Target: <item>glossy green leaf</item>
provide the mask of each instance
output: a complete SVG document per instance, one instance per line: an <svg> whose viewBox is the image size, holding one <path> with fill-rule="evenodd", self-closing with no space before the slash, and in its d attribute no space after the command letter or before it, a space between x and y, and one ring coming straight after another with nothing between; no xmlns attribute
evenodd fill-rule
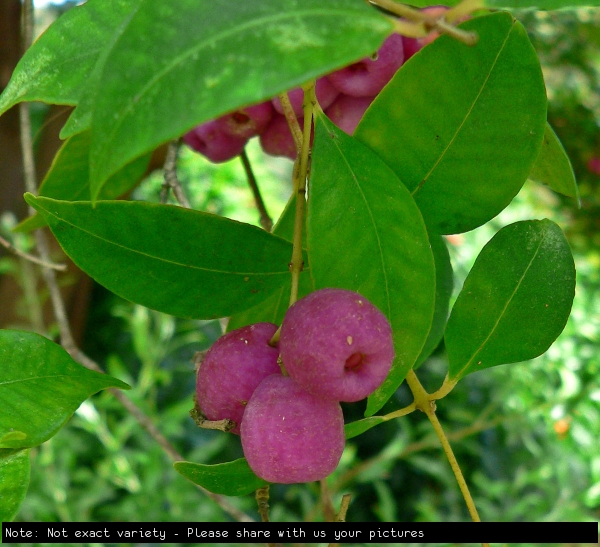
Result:
<svg viewBox="0 0 600 547"><path fill-rule="evenodd" d="M89 370L75 362L64 349L51 341L35 333L5 330L0 330L0 416L0 448L24 448L36 446L53 436L64 424L83 401L98 391L111 387L129 389L128 385L110 376Z"/></svg>
<svg viewBox="0 0 600 547"><path fill-rule="evenodd" d="M450 234L471 230L492 218L507 206L525 182L538 155L546 123L546 95L539 60L522 25L506 13L497 13L466 22L461 27L479 34L478 44L470 48L446 35L440 37L409 60L375 100L356 129L355 136L374 151L391 167L413 195L428 226L438 233Z"/></svg>
<svg viewBox="0 0 600 547"><path fill-rule="evenodd" d="M547 185L553 190L569 197L575 198L579 203L579 192L574 173L569 159L559 139L549 124L547 124L541 149L538 157L533 167L529 177L533 181Z"/></svg>
<svg viewBox="0 0 600 547"><path fill-rule="evenodd" d="M241 496L249 494L269 483L256 476L249 466L245 457L231 462L213 465L206 465L189 462L175 462L174 467L177 472L190 481L214 493L229 496Z"/></svg>
<svg viewBox="0 0 600 547"><path fill-rule="evenodd" d="M429 234L429 238L434 260L436 272L436 289L434 315L431 328L428 337L422 350L415 364L415 369L423 363L433 352L437 347L444 336L444 332L448 318L450 299L453 291L454 283L453 271L447 246L443 237L435 234Z"/></svg>
<svg viewBox="0 0 600 547"><path fill-rule="evenodd" d="M29 449L0 449L0 501L0 522L9 522L13 520L17 513L25 497L28 488L30 477L30 472Z"/></svg>
<svg viewBox="0 0 600 547"><path fill-rule="evenodd" d="M380 388L369 397L368 415L375 413L396 390L418 357L428 336L432 320L435 295L435 269L426 229L418 208L406 188L389 168L370 150L337 128L324 115L317 119L312 159L307 226L309 256L315 288L338 287L358 291L380 309L390 321L394 334L396 357L391 372Z"/></svg>
<svg viewBox="0 0 600 547"><path fill-rule="evenodd" d="M555 10L585 7L593 7L600 6L600 0L483 0L483 7L495 8L518 9ZM436 0L411 0L410 4L417 7L439 6L440 2ZM443 5L452 6L458 4L461 0L444 0Z"/></svg>
<svg viewBox="0 0 600 547"><path fill-rule="evenodd" d="M390 20L360 0L302 0L263 0L259 2L178 0L169 2L144 2L106 60L94 109L92 127L92 183L96 185L134 158L153 149L159 144L181 135L196 125L238 107L258 102L372 53L393 30Z"/></svg>
<svg viewBox="0 0 600 547"><path fill-rule="evenodd" d="M109 178L100 190L96 189L92 193L89 184L89 154L90 132L83 132L68 139L59 150L39 189L39 196L68 201L78 201L94 199L108 200L117 198L135 186L146 170L150 158L149 154L140 157ZM22 222L14 230L25 232L47 225L42 215L37 214Z"/></svg>
<svg viewBox="0 0 600 547"><path fill-rule="evenodd" d="M290 243L257 227L209 214L167 205L119 201L98 202L94 208L90 202L66 202L34 197L27 193L26 200L44 216L55 236L69 257L83 270L105 287L126 299L175 316L206 319L221 317L245 310L264 300L289 278L288 264L292 253Z"/></svg>
<svg viewBox="0 0 600 547"><path fill-rule="evenodd" d="M0 114L15 104L22 101L40 101L46 103L76 105L101 54L117 28L134 8L132 0L89 0L82 5L70 9L45 31L25 54L18 64L6 88L0 97Z"/></svg>
<svg viewBox="0 0 600 547"><path fill-rule="evenodd" d="M575 266L568 243L559 227L548 219L514 223L500 230L482 250L468 276L452 310L446 330L445 339L449 362L449 377L454 380L475 371L498 365L528 360L544 353L563 329L569 316L575 292Z"/></svg>
<svg viewBox="0 0 600 547"><path fill-rule="evenodd" d="M358 436L379 424L383 423L388 420L381 416L372 416L367 418L346 424L344 430L345 428L345 438L348 439Z"/></svg>

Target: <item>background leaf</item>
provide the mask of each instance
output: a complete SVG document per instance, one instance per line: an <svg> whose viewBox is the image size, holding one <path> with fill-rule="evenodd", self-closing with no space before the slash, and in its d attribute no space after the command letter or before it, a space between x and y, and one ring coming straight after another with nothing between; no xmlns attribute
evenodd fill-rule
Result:
<svg viewBox="0 0 600 547"><path fill-rule="evenodd" d="M11 522L16 515L26 495L29 484L30 472L29 449L20 450L8 449L0 449L0 501L0 522Z"/></svg>
<svg viewBox="0 0 600 547"><path fill-rule="evenodd" d="M89 370L75 362L64 349L47 339L35 333L5 330L0 330L0 406L2 410L0 417L0 448L25 448L39 445L55 434L64 424L83 401L98 391L111 387L129 389L126 384L115 378ZM20 432L25 435L10 435L15 432Z"/></svg>
<svg viewBox="0 0 600 547"><path fill-rule="evenodd" d="M547 124L540 153L533 167L529 177L533 181L547 185L553 190L566 196L574 198L579 202L579 192L574 173L569 159L560 141L549 124Z"/></svg>
<svg viewBox="0 0 600 547"><path fill-rule="evenodd" d="M512 224L500 230L482 250L468 276L453 308L447 325L445 339L449 362L449 377L454 380L472 372L501 364L524 361L536 357L546 351L563 329L569 316L575 292L575 268L569 245L559 227L548 219L538 221L523 221Z"/></svg>
<svg viewBox="0 0 600 547"><path fill-rule="evenodd" d="M391 372L380 388L369 397L368 415L375 413L396 390L422 350L431 325L435 294L435 270L425 225L416 204L406 189L390 169L371 151L333 125L325 116L319 116L316 125L311 172L307 226L309 256L315 288L336 287L357 291L368 299L388 317L393 329L396 357Z"/></svg>
<svg viewBox="0 0 600 547"><path fill-rule="evenodd" d="M99 184L123 165L160 144L181 135L196 125L238 107L264 100L313 78L348 64L375 51L392 30L391 22L379 12L356 0L330 0L324 4L321 0L265 0L254 2L179 0L175 2L143 2L106 60L93 115L91 185Z"/></svg>
<svg viewBox="0 0 600 547"><path fill-rule="evenodd" d="M506 207L525 182L538 155L546 122L546 94L539 61L522 25L505 12L466 21L460 28L477 32L480 41L471 48L447 36L442 36L416 54L403 66L375 100L356 129L355 136L379 155L394 171L410 191L418 205L428 226L436 233L451 234L470 230L488 221Z"/></svg>
<svg viewBox="0 0 600 547"><path fill-rule="evenodd" d="M20 101L40 101L45 103L75 105L84 89L100 55L118 25L132 9L132 0L89 0L82 5L70 9L42 34L20 60L6 88L0 97L0 115Z"/></svg>
<svg viewBox="0 0 600 547"><path fill-rule="evenodd" d="M267 485L268 483L256 476L249 466L245 458L242 458L237 460L221 464L211 465L206 465L187 462L175 462L174 465L175 470L187 479L196 484L201 486L214 493L229 496L241 496L249 494L262 487Z"/></svg>
<svg viewBox="0 0 600 547"><path fill-rule="evenodd" d="M594 7L600 5L600 0L484 0L483 5L490 8L523 9L552 10L586 7ZM418 7L437 6L441 5L435 0L411 0L411 5ZM452 6L458 4L460 0L445 0L443 5Z"/></svg>
<svg viewBox="0 0 600 547"><path fill-rule="evenodd" d="M348 439L358 436L379 424L383 423L388 420L381 416L372 416L367 418L346 424L344 428L345 430L345 438Z"/></svg>
<svg viewBox="0 0 600 547"><path fill-rule="evenodd" d="M34 197L28 194L26 200L43 214L55 236L69 257L83 270L105 287L126 299L163 312L181 317L208 319L227 316L247 309L264 300L289 278L288 264L291 254L290 243L257 227L216 216L174 206L122 201L98 202L94 208L89 202L66 202Z"/></svg>

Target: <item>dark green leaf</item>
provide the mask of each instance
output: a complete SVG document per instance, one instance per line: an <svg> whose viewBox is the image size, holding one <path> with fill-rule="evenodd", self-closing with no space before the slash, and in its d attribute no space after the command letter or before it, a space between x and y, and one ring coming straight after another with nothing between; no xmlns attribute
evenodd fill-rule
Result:
<svg viewBox="0 0 600 547"><path fill-rule="evenodd" d="M546 122L546 94L538 58L522 25L505 12L466 21L461 27L479 33L477 46L469 47L447 36L440 37L409 60L375 100L356 129L355 136L373 150L391 167L413 195L427 224L437 233L451 234L470 230L486 222L506 207L525 182L538 155Z"/></svg>
<svg viewBox="0 0 600 547"><path fill-rule="evenodd" d="M11 522L16 515L25 497L28 488L30 476L30 472L29 449L20 450L8 449L0 449L0 501L0 522Z"/></svg>
<svg viewBox="0 0 600 547"><path fill-rule="evenodd" d="M94 208L90 202L66 202L34 197L27 193L26 200L43 214L52 231L67 254L82 269L101 284L122 297L151 308L180 317L207 319L226 316L245 310L259 303L284 284L289 276L288 265L291 254L291 243L259 228L213 215L174 206L122 201L98 202Z"/></svg>
<svg viewBox="0 0 600 547"><path fill-rule="evenodd" d="M187 462L174 462L174 468L178 473L195 484L199 485L212 492L218 494L230 496L241 496L249 494L262 487L267 485L268 483L256 476L250 468L245 458L242 458L237 460L221 464L211 465L206 465Z"/></svg>
<svg viewBox="0 0 600 547"><path fill-rule="evenodd" d="M346 424L344 430L345 428L345 435L346 439L350 439L354 437L358 436L375 426L387 421L384 417L380 416L372 416L367 418Z"/></svg>
<svg viewBox="0 0 600 547"><path fill-rule="evenodd" d="M262 0L258 2L178 0L174 2L143 2L106 60L94 109L92 127L92 184L98 184L134 158L153 149L159 144L181 135L196 125L238 107L269 99L278 93L352 62L375 51L392 30L391 21L359 0L302 0Z"/></svg>
<svg viewBox="0 0 600 547"><path fill-rule="evenodd" d="M429 238L434 259L436 271L436 292L434 313L432 325L427 339L421 353L417 359L415 365L415 369L423 363L433 352L437 347L444 336L444 332L448 318L450 299L452 295L454 284L453 272L447 247L443 237L435 234L429 234Z"/></svg>
<svg viewBox="0 0 600 547"><path fill-rule="evenodd" d="M111 387L129 389L126 384L110 376L91 371L75 362L64 349L47 339L35 333L5 330L0 330L0 416L0 448L24 448L36 446L53 436L64 424L83 401L98 391Z"/></svg>
<svg viewBox="0 0 600 547"><path fill-rule="evenodd" d="M40 101L46 103L76 105L101 54L117 28L133 9L131 0L89 0L84 4L69 10L47 29L26 53L17 65L10 81L0 98L0 114L15 104L22 101Z"/></svg>
<svg viewBox="0 0 600 547"><path fill-rule="evenodd" d="M547 124L541 149L538 157L533 167L529 177L533 181L547 185L553 190L557 192L576 199L579 203L579 192L574 173L569 159L560 141L549 124Z"/></svg>
<svg viewBox="0 0 600 547"><path fill-rule="evenodd" d="M560 228L549 219L538 221L523 221L512 224L500 230L482 250L466 280L452 311L446 330L445 341L448 354L450 379L457 379L472 372L497 365L528 360L545 352L563 329L569 316L574 296L575 284L575 267L569 246Z"/></svg>
<svg viewBox="0 0 600 547"><path fill-rule="evenodd" d="M367 148L337 128L324 115L317 119L311 171L307 228L309 256L315 288L338 287L356 291L366 297L386 315L392 325L396 358L390 373L380 388L370 396L367 412L372 415L387 401L401 383L421 352L431 326L435 294L435 269L426 229L418 208L406 188L383 162Z"/></svg>

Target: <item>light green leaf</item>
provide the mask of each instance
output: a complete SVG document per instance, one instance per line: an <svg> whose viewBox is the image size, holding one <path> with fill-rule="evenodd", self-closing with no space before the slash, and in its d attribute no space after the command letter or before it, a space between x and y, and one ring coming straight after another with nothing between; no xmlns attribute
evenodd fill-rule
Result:
<svg viewBox="0 0 600 547"><path fill-rule="evenodd" d="M20 507L24 499L28 488L30 477L30 472L29 449L13 450L15 449L0 449L0 501L0 522L11 522L17 514Z"/></svg>
<svg viewBox="0 0 600 547"><path fill-rule="evenodd" d="M269 99L278 93L350 63L375 51L392 30L391 21L363 2L354 0L302 0L263 0L259 2L178 0L169 2L143 2L106 60L94 109L92 127L92 185L99 184L123 165L160 144L181 135L196 125L238 107Z"/></svg>
<svg viewBox="0 0 600 547"><path fill-rule="evenodd" d="M257 227L209 214L174 206L122 201L98 202L94 208L90 202L63 202L26 194L26 200L44 216L55 236L69 257L83 270L105 287L126 299L159 311L181 317L208 319L226 316L243 311L261 302L285 283L289 276L288 266L292 247L290 243Z"/></svg>
<svg viewBox="0 0 600 547"><path fill-rule="evenodd" d="M174 468L178 473L195 484L199 485L213 493L230 496L241 496L249 494L269 483L256 476L250 468L245 457L231 462L213 465L206 465L189 462L174 462Z"/></svg>
<svg viewBox="0 0 600 547"><path fill-rule="evenodd" d="M391 372L380 388L369 397L367 412L370 416L379 409L396 390L418 357L427 338L432 321L435 295L435 269L426 228L418 208L406 188L389 168L371 151L333 125L324 115L317 119L312 160L307 223L309 257L315 288L336 287L357 291L373 303L387 316L393 328L396 357Z"/></svg>
<svg viewBox="0 0 600 547"><path fill-rule="evenodd" d="M385 417L379 416L372 416L367 418L346 424L344 430L345 428L345 435L346 439L350 439L354 437L358 436L372 428L386 421Z"/></svg>
<svg viewBox="0 0 600 547"><path fill-rule="evenodd" d="M522 25L506 13L497 13L465 22L460 28L477 32L479 40L475 46L469 47L447 36L442 36L415 55L403 66L375 100L356 129L355 136L379 155L394 171L410 191L417 203L428 226L438 233L450 234L471 230L492 218L507 206L525 182L538 155L546 123L546 95L539 60Z"/></svg>
<svg viewBox="0 0 600 547"><path fill-rule="evenodd" d="M62 347L35 333L5 330L0 330L0 418L0 448L24 448L36 446L53 436L65 423L83 401L98 391L111 387L129 389L128 385L110 376L91 371L75 362Z"/></svg>
<svg viewBox="0 0 600 547"><path fill-rule="evenodd" d="M533 167L529 177L533 181L547 185L553 190L569 197L575 198L579 202L579 192L574 173L569 159L559 139L549 124L547 124L541 149L538 157Z"/></svg>
<svg viewBox="0 0 600 547"><path fill-rule="evenodd" d="M449 362L449 379L458 379L469 373L498 365L528 360L544 353L563 329L569 316L575 292L575 268L569 245L559 227L548 219L538 221L523 221L512 224L499 231L482 250L468 276L452 310L446 330L445 339Z"/></svg>
<svg viewBox="0 0 600 547"><path fill-rule="evenodd" d="M422 350L414 366L415 369L423 363L433 352L437 347L444 336L444 332L448 318L450 299L452 295L454 284L453 272L447 247L443 237L435 234L429 234L429 238L434 259L436 274L436 290L434 314L431 328L428 337Z"/></svg>
<svg viewBox="0 0 600 547"><path fill-rule="evenodd" d="M18 102L27 101L40 101L45 103L75 105L89 82L88 80L104 47L109 43L114 32L133 8L132 0L89 0L82 5L72 8L63 15L40 36L19 62L6 88L0 97L0 115Z"/></svg>

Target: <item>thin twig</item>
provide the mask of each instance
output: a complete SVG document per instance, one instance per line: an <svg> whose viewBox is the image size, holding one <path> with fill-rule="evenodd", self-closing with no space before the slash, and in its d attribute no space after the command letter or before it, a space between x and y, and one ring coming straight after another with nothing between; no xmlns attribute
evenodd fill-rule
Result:
<svg viewBox="0 0 600 547"><path fill-rule="evenodd" d="M177 177L176 168L180 141L177 139L170 142L167 151L163 169L164 171L164 181L162 187L160 200L162 204L167 202L169 189L171 189L175 198L180 205L185 208L190 209L191 206L184 192L180 182Z"/></svg>
<svg viewBox="0 0 600 547"><path fill-rule="evenodd" d="M247 177L248 183L252 191L256 206L260 215L260 223L263 229L271 233L273 223L267 211L255 177L248 157L245 148L240 155L241 160Z"/></svg>
<svg viewBox="0 0 600 547"><path fill-rule="evenodd" d="M64 303L59 289L54 270L43 266L42 273L50 294L55 318L59 326L61 344L79 363L88 368L99 372L103 372L100 366L78 349L74 341L70 328ZM20 128L25 184L26 189L33 194L37 194L37 185L31 133L31 123L28 103L20 103ZM151 419L119 390L111 389L111 393L151 436L173 461L180 461L184 459L160 432ZM235 507L223 496L217 495L199 486L197 487L235 519L242 522L250 522L254 520ZM24 46L28 47L31 43L33 23L33 7L32 0L25 0L23 12L23 33L25 37ZM49 250L45 233L41 230L37 230L36 237L38 251L42 261L49 262Z"/></svg>
<svg viewBox="0 0 600 547"><path fill-rule="evenodd" d="M269 522L269 484L256 490L255 494L255 498L257 502L258 510L262 522Z"/></svg>
<svg viewBox="0 0 600 547"><path fill-rule="evenodd" d="M351 494L344 494L341 503L340 510L336 516L335 522L345 522L347 513L351 499Z"/></svg>
<svg viewBox="0 0 600 547"><path fill-rule="evenodd" d="M336 516L332 501L331 496L326 479L320 480L321 494L321 500L322 504L323 516L325 522L333 522Z"/></svg>
<svg viewBox="0 0 600 547"><path fill-rule="evenodd" d="M60 271L66 271L67 267L66 264L59 264L48 262L46 262L35 256L20 250L13 245L11 243L0 236L0 244L8 250L18 256L26 260L42 266L48 268Z"/></svg>
<svg viewBox="0 0 600 547"><path fill-rule="evenodd" d="M302 131L293 109L287 92L284 92L278 95L283 111L295 144L296 150L299 156L302 146Z"/></svg>

